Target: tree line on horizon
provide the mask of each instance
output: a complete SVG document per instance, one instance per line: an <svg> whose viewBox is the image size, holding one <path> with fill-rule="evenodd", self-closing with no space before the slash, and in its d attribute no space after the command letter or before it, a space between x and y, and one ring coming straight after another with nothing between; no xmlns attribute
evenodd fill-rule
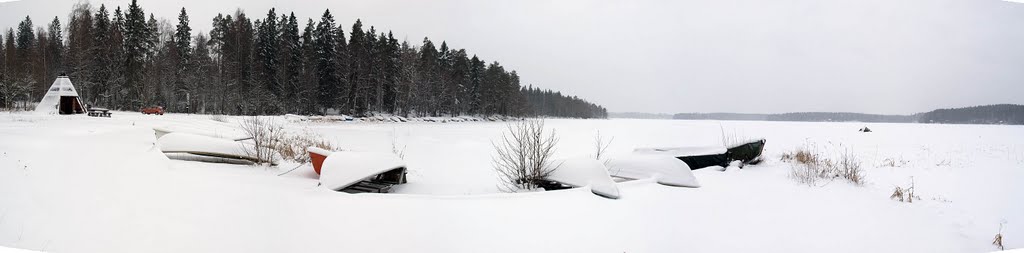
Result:
<svg viewBox="0 0 1024 253"><path fill-rule="evenodd" d="M1024 125L1024 105L1008 104L997 104L995 105L976 106L959 108L939 109L922 114L919 121L921 123L967 124L991 124L1014 125Z"/></svg>
<svg viewBox="0 0 1024 253"><path fill-rule="evenodd" d="M186 9L182 8L175 24L149 15L133 0L125 11L118 7L112 11L103 4L96 8L85 1L75 4L64 27L56 16L46 27L34 27L30 17L0 35L0 106L7 108L40 100L56 76L68 75L87 104L122 110L136 110L144 106L161 105L172 112L254 115L290 113L305 114L342 113L352 115L383 113L407 116L478 115L537 116L607 118L605 108L577 97L521 84L516 70L507 70L497 61L489 63L463 49L453 49L443 40L439 46L426 37L419 46L395 39L392 33L368 29L358 19L346 33L327 9L317 22L308 18L303 28L294 14L278 14L272 7L263 19L252 19L240 10L212 18L212 31L193 35Z"/></svg>
<svg viewBox="0 0 1024 253"><path fill-rule="evenodd" d="M867 122L906 123L931 123L954 124L991 124L1014 125L1024 125L1024 105L1010 104L996 104L969 107L940 109L907 115L888 115L834 112L809 112L769 114L721 113L680 113L673 115L672 119L691 120L737 120L760 121L792 121L815 122Z"/></svg>

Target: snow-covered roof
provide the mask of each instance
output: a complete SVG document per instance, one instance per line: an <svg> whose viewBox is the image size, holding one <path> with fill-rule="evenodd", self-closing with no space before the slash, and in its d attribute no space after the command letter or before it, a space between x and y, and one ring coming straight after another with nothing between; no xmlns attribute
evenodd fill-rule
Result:
<svg viewBox="0 0 1024 253"><path fill-rule="evenodd" d="M695 156L710 155L723 154L727 152L727 148L723 146L707 146L703 147L673 147L651 148L638 148L634 149L634 154L654 154L669 155L674 157L689 156Z"/></svg>
<svg viewBox="0 0 1024 253"><path fill-rule="evenodd" d="M59 76L52 84L50 88L49 88L40 102L35 109L36 112L49 113L55 112L58 110L57 106L60 102L60 98L64 96L78 97L79 96L76 90L67 76Z"/></svg>
<svg viewBox="0 0 1024 253"><path fill-rule="evenodd" d="M392 153L371 152L340 151L331 153L322 164L320 178L319 178L321 185L333 190L339 190L347 187L374 176L396 169L404 169L406 166L404 161Z"/></svg>
<svg viewBox="0 0 1024 253"><path fill-rule="evenodd" d="M671 186L694 187L701 187L689 166L680 160L668 155L636 154L615 157L605 160L604 164L608 169L610 174L613 176L632 179L637 179L654 178L658 183Z"/></svg>
<svg viewBox="0 0 1024 253"><path fill-rule="evenodd" d="M546 179L577 187L590 186L593 193L609 198L616 199L620 196L617 186L609 175L606 167L600 162L594 159L588 158L572 158L574 159L555 160L549 166L555 169L546 177Z"/></svg>

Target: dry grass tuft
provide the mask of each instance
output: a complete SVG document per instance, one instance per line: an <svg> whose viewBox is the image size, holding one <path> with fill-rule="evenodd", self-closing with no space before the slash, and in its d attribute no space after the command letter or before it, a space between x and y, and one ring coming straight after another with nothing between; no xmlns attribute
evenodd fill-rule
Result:
<svg viewBox="0 0 1024 253"><path fill-rule="evenodd" d="M890 197L890 199L897 200L901 202L913 203L914 199L919 200L922 198L915 194L915 187L914 182L912 177L911 179L911 183L909 187L904 188L896 185L894 191Z"/></svg>
<svg viewBox="0 0 1024 253"><path fill-rule="evenodd" d="M1000 223L1000 226L999 231L994 238L992 244L998 247L1000 251L1005 250L1005 248L1003 244L1003 236L1002 231L1003 223Z"/></svg>
<svg viewBox="0 0 1024 253"><path fill-rule="evenodd" d="M806 147L802 147L790 152L782 154L781 161L788 162L795 164L791 173L791 177L801 183L812 185L816 185L822 182L837 179L842 179L857 185L863 185L865 176L860 161L853 152L846 150L839 152L837 157L831 158L824 152L820 152L815 149L810 149Z"/></svg>
<svg viewBox="0 0 1024 253"><path fill-rule="evenodd" d="M886 158L876 167L903 167L910 163L908 161L901 158L898 159L894 158Z"/></svg>
<svg viewBox="0 0 1024 253"><path fill-rule="evenodd" d="M336 150L334 144L324 139L321 135L311 132L306 131L298 134L285 134L277 144L278 144L275 149L280 153L283 159L301 163L305 163L310 162L310 158L306 153L307 147L315 147L327 150Z"/></svg>

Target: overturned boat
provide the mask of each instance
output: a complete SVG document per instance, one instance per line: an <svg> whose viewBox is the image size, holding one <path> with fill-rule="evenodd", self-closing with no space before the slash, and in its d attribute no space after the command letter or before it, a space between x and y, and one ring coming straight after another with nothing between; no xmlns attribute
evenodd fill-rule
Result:
<svg viewBox="0 0 1024 253"><path fill-rule="evenodd" d="M258 153L256 145L249 141L238 141L196 134L180 132L171 132L163 135L158 139L157 144L161 151L170 159L206 162L238 164L250 164L267 162L275 166L281 159L281 155L275 151L265 147L261 147Z"/></svg>
<svg viewBox="0 0 1024 253"><path fill-rule="evenodd" d="M634 154L655 154L668 155L676 158L686 163L692 170L715 166L727 167L733 161L739 161L743 164L758 164L761 160L761 156L766 140L762 138L729 146L693 147L650 148L638 148L634 150Z"/></svg>
<svg viewBox="0 0 1024 253"><path fill-rule="evenodd" d="M681 187L687 187L696 188L701 186L687 164L671 156L652 154L632 154L610 158L604 161L609 173L612 177L619 178L626 180L635 180L652 178L656 182L663 185Z"/></svg>
<svg viewBox="0 0 1024 253"><path fill-rule="evenodd" d="M572 158L574 159L554 160L549 164L550 172L540 186L546 190L553 190L577 187L590 187L591 192L599 196L612 199L618 199L620 195L618 188L614 181L609 174L607 167L599 161L591 158Z"/></svg>

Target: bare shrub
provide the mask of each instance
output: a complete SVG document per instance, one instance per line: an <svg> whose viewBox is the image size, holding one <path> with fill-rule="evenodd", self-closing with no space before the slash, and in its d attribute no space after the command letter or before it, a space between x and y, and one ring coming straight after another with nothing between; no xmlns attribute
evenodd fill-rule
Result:
<svg viewBox="0 0 1024 253"><path fill-rule="evenodd" d="M595 138L594 137L595 143L595 159L600 160L601 157L605 152L612 142L614 141L614 137L613 137L606 142L604 140L603 136L602 136L600 131L597 131Z"/></svg>
<svg viewBox="0 0 1024 253"><path fill-rule="evenodd" d="M831 158L826 153L819 151L815 148L802 147L790 152L784 153L781 158L782 161L787 162L794 163L790 176L798 182L810 185L816 185L820 182L829 181L836 179L843 179L857 185L864 185L864 173L862 169L860 161L853 152L846 150L839 152L837 157Z"/></svg>
<svg viewBox="0 0 1024 253"><path fill-rule="evenodd" d="M539 188L544 180L554 169L549 166L558 140L554 130L549 134L545 134L543 120L527 120L519 122L515 122L507 124L507 132L503 134L500 142L492 144L497 152L496 156L492 157L500 182L499 189L508 192L513 192L524 189L531 190Z"/></svg>
<svg viewBox="0 0 1024 253"><path fill-rule="evenodd" d="M244 152L248 155L255 157L257 164L272 164L275 158L275 150L279 145L284 136L284 131L281 125L268 118L262 118L258 116L252 116L241 121L241 128L250 138L254 145L254 148L243 148Z"/></svg>

